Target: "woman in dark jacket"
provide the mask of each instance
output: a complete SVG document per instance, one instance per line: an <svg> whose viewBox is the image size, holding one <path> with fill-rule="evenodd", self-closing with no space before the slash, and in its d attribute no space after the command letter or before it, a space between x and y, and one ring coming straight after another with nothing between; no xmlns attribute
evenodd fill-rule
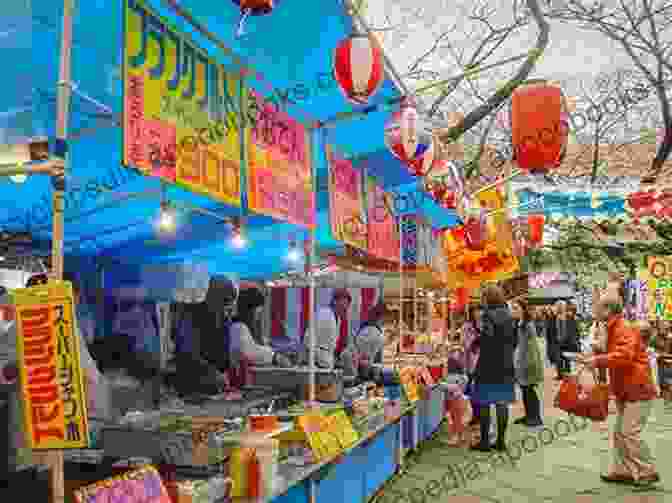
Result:
<svg viewBox="0 0 672 503"><path fill-rule="evenodd" d="M509 404L515 401L514 383L515 375L513 356L515 345L515 336L512 318L502 290L494 285L485 289L482 296L483 310L481 320L480 355L475 371L473 400L480 406L480 426L481 438L479 444L472 446L473 451L489 452L492 448L489 437L491 418L490 406L495 404L497 417L497 440L494 448L500 451L506 450L506 441L505 437L509 419Z"/></svg>

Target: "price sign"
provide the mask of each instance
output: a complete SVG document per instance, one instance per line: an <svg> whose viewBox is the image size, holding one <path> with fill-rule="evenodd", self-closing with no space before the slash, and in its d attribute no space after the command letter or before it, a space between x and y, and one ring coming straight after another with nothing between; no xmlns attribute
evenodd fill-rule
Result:
<svg viewBox="0 0 672 503"><path fill-rule="evenodd" d="M299 426L305 434L316 458L319 461L337 456L342 450L337 437L328 430L328 422L323 414L310 414L298 417L298 422Z"/></svg>
<svg viewBox="0 0 672 503"><path fill-rule="evenodd" d="M359 434L354 428L347 414L342 409L330 415L330 417L337 437L343 449L348 449L354 446L359 440Z"/></svg>

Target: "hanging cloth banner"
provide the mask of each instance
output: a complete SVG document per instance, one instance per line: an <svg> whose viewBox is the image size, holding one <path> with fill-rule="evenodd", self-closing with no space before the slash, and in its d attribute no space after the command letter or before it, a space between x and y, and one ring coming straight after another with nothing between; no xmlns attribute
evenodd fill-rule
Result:
<svg viewBox="0 0 672 503"><path fill-rule="evenodd" d="M89 438L86 403L81 365L78 331L74 308L72 287L70 283L60 281L25 289L18 289L11 292L12 300L16 307L17 339L17 349L24 416L24 429L29 447L33 449L78 449L87 447Z"/></svg>
<svg viewBox="0 0 672 503"><path fill-rule="evenodd" d="M310 228L315 226L316 203L313 182L310 142L305 127L249 87L243 89L244 101L244 108L247 112L247 121L245 135L248 158L248 189L250 210L294 224Z"/></svg>
<svg viewBox="0 0 672 503"><path fill-rule="evenodd" d="M240 206L241 128L241 81L239 76L228 73L185 35L177 31L139 0L125 0L124 85L124 110L123 114L124 144L123 165L138 169L143 173L203 194L230 205Z"/></svg>
<svg viewBox="0 0 672 503"><path fill-rule="evenodd" d="M331 231L334 239L361 250L367 250L368 242L365 207L363 193L363 181L361 172L352 165L351 161L340 158L335 155L328 148L327 153L329 163L329 193L330 199L329 214Z"/></svg>
<svg viewBox="0 0 672 503"><path fill-rule="evenodd" d="M397 263L399 262L399 252L400 242L397 224L393 211L393 198L377 185L373 179L369 177L367 188L367 209L368 231L368 252L371 256Z"/></svg>
<svg viewBox="0 0 672 503"><path fill-rule="evenodd" d="M672 256L652 256L647 258L645 267L640 268L638 278L648 284L648 315L649 319L665 320L672 320Z"/></svg>
<svg viewBox="0 0 672 503"><path fill-rule="evenodd" d="M486 238L480 249L469 248L467 238L467 229L462 225L443 232L444 252L448 263L445 281L452 287L466 287L472 289L478 288L482 282L501 280L508 278L519 269L519 263L514 253L513 248L512 228L503 210L505 206L505 201L498 189L494 188L489 190L480 192L477 197L479 206L487 208L490 214L487 219L486 227L488 231Z"/></svg>

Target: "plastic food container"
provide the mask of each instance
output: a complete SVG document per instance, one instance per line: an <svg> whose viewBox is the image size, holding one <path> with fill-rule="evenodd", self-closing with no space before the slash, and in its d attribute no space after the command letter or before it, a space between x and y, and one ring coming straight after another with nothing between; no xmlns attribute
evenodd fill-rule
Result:
<svg viewBox="0 0 672 503"><path fill-rule="evenodd" d="M278 428L279 424L278 417L274 415L249 415L250 421L250 430L254 432L265 432L274 430Z"/></svg>

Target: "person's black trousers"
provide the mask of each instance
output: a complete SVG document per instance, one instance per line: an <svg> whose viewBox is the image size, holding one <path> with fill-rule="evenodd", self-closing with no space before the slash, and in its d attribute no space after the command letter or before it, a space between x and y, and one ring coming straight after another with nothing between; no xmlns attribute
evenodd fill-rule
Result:
<svg viewBox="0 0 672 503"><path fill-rule="evenodd" d="M571 373L571 362L561 354L558 357L557 370L559 376L564 376Z"/></svg>
<svg viewBox="0 0 672 503"><path fill-rule="evenodd" d="M536 385L530 385L528 386L521 386L522 396L526 419L528 424L539 424L542 422L541 413L541 404L536 389Z"/></svg>
<svg viewBox="0 0 672 503"><path fill-rule="evenodd" d="M497 433L496 448L499 450L505 450L506 446L506 434L509 418L509 404L496 404ZM481 433L480 444L481 448L486 449L491 448L490 441L491 407L487 405L480 405L480 435Z"/></svg>

